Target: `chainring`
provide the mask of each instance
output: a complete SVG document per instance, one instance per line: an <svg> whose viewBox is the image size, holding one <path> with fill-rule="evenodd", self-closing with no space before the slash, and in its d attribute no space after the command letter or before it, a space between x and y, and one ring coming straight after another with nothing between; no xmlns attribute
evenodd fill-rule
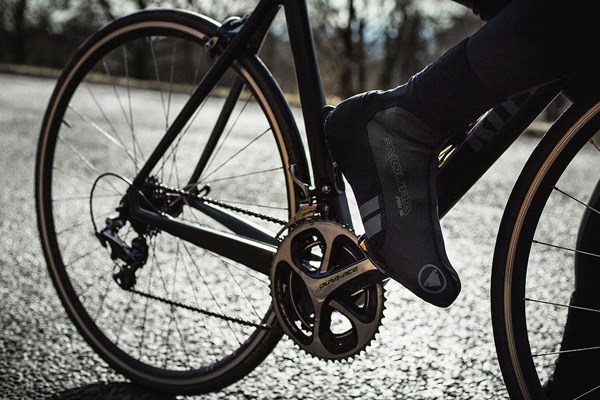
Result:
<svg viewBox="0 0 600 400"><path fill-rule="evenodd" d="M377 333L383 317L384 303L384 288L381 280L382 275L366 257L359 246L357 238L350 230L334 222L321 220L306 220L294 226L279 247L274 259L271 274L271 291L276 315L286 334L302 349L312 355L325 360L342 360L354 357L367 347Z"/></svg>

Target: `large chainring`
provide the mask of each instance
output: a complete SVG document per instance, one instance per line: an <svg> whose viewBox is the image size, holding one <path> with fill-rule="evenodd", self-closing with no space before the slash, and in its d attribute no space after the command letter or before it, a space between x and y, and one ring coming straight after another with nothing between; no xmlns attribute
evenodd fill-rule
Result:
<svg viewBox="0 0 600 400"><path fill-rule="evenodd" d="M377 333L383 316L384 302L384 291L381 274L363 253L354 234L342 226L333 222L320 220L299 222L282 242L275 256L271 273L271 288L275 312L285 332L301 348L313 356L328 360L342 360L352 358L366 348Z"/></svg>

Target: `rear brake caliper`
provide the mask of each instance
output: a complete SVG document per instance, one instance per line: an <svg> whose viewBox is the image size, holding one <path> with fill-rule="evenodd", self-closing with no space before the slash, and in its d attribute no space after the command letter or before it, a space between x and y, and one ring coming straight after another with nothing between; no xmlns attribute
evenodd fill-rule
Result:
<svg viewBox="0 0 600 400"><path fill-rule="evenodd" d="M242 17L233 16L226 19L216 31L212 37L208 38L204 44L204 48L213 58L222 52L240 30L250 15L246 15Z"/></svg>

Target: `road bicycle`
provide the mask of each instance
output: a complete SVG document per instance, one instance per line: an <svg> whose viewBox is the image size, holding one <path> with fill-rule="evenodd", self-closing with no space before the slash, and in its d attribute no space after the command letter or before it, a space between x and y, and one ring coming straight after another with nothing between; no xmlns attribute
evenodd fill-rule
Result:
<svg viewBox="0 0 600 400"><path fill-rule="evenodd" d="M305 0L261 0L249 14L219 22L193 12L161 9L141 11L112 21L95 33L76 51L57 82L42 124L37 157L35 191L39 232L51 279L69 316L89 345L114 369L139 384L161 391L186 394L216 391L246 376L268 356L284 334L312 356L329 360L347 360L364 350L374 337L382 320L385 281L366 257L352 222L352 208L342 177L328 153L322 125L327 111ZM552 371L554 359L560 350L561 337L574 283L574 269L597 263L600 193L594 160L600 150L593 137L600 128L600 98L584 74L553 82L510 98L483 114L466 132L453 138L439 155L439 216L444 217L557 96L565 96L571 102L541 140L524 167L507 202L497 239L492 272L491 306L496 349L506 385L512 398L546 399L542 385ZM258 54L272 23L282 8L288 28L306 138L278 84ZM594 393L595 382L581 393Z"/></svg>

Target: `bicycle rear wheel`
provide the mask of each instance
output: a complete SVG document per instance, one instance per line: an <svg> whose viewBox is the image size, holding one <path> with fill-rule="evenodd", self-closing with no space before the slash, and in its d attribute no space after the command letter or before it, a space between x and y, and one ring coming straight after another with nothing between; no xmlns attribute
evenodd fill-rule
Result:
<svg viewBox="0 0 600 400"><path fill-rule="evenodd" d="M596 97L573 103L557 121L541 141L525 166L508 201L501 225L495 251L492 278L492 313L496 346L500 364L511 399L596 399L600 391L600 376L594 366L600 358L600 342L598 333L572 333L578 330L600 329L600 296L596 294L581 296L586 292L595 292L596 281L581 282L584 276L600 276L600 243L598 239L598 222L590 222L590 216L599 216L600 205L597 186L600 179L600 148L596 137L600 129L600 99ZM544 385L554 373L557 357L564 359L574 355L587 362L569 363L569 388L557 394L555 387L545 389ZM564 330L568 315L570 333L566 334ZM563 337L580 336L563 341Z"/></svg>
<svg viewBox="0 0 600 400"><path fill-rule="evenodd" d="M36 196L39 232L50 275L68 315L89 344L109 365L135 382L164 392L197 393L217 390L247 375L270 353L282 335L271 305L268 277L218 254L210 252L149 226L134 225L123 216L122 202L136 175L213 61L202 45L218 29L215 22L193 13L174 10L152 10L130 15L105 26L79 49L59 80L49 104L41 131L36 166ZM201 203L215 212L248 220L276 246L275 232L296 212L297 200L289 166L295 163L300 173L306 171L306 162L295 125L280 90L255 55L242 55L200 106L184 130L163 155L141 192L153 209L187 224L230 233L229 229L176 194L197 190ZM114 225L125 250L144 266L129 272L131 265L122 261L128 255L116 255L97 238L101 230ZM222 132L218 141L211 144L209 138L216 129Z"/></svg>

